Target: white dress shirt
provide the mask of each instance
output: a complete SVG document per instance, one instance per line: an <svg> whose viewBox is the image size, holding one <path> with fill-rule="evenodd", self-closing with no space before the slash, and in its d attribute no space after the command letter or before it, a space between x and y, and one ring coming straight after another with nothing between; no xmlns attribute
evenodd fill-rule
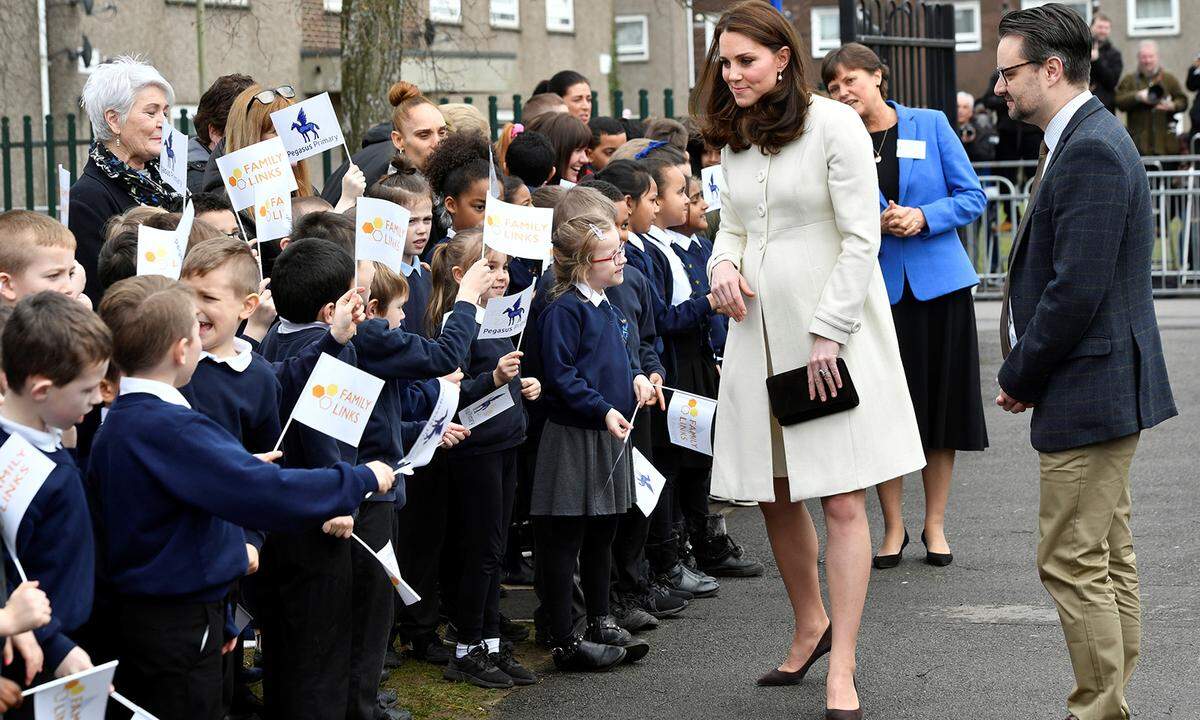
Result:
<svg viewBox="0 0 1200 720"><path fill-rule="evenodd" d="M166 402L177 405L190 408L191 406L178 389L166 383L146 378L130 377L122 377L120 381L119 395L125 395L133 393L144 393L153 395Z"/></svg>

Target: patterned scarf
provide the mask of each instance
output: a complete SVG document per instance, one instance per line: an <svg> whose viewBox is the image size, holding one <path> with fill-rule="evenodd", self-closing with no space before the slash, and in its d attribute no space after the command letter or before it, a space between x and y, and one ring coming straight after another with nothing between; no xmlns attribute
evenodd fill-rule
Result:
<svg viewBox="0 0 1200 720"><path fill-rule="evenodd" d="M177 212L182 209L183 198L161 179L158 168L158 159L154 158L146 163L143 171L137 171L119 159L105 146L98 142L94 142L89 149L89 156L101 172L118 183L138 204L160 207L168 211Z"/></svg>

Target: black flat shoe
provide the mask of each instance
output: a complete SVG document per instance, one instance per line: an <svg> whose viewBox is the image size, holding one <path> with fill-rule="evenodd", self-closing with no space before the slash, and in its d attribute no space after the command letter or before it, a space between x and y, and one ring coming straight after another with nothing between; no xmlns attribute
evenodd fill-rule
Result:
<svg viewBox="0 0 1200 720"><path fill-rule="evenodd" d="M937 553L931 552L927 548L925 562L930 565L937 567L944 567L950 565L953 561L953 553ZM922 531L921 540L923 544L927 546L924 531Z"/></svg>
<svg viewBox="0 0 1200 720"><path fill-rule="evenodd" d="M897 567L902 559L904 549L906 548L910 541L907 531L905 529L904 539L900 550L897 554L883 555L877 555L873 558L872 565L875 569L889 569Z"/></svg>
<svg viewBox="0 0 1200 720"><path fill-rule="evenodd" d="M787 686L799 684L811 666L821 657L830 652L832 639L830 625L821 637L809 658L801 668L796 671L785 671L777 669L773 669L758 679L757 685L765 687Z"/></svg>

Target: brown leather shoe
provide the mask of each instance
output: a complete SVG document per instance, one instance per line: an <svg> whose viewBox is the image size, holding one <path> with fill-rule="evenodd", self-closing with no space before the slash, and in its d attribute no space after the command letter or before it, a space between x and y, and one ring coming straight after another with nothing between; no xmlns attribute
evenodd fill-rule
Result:
<svg viewBox="0 0 1200 720"><path fill-rule="evenodd" d="M832 640L830 624L821 637L809 658L801 668L796 671L784 671L777 668L771 670L757 680L757 685L767 687L795 685L800 683L811 666L821 657L830 652Z"/></svg>

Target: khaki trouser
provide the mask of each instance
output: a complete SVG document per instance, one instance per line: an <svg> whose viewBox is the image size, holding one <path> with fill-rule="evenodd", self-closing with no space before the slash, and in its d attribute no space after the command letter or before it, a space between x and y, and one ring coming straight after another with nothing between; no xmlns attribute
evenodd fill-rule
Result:
<svg viewBox="0 0 1200 720"><path fill-rule="evenodd" d="M1138 658L1140 641L1140 607L1137 572L1129 522L1131 507L1129 470L1139 437L1138 433L1117 439L1065 451L1040 454L1041 482L1038 565L1041 581L1057 605L1077 685L1068 699L1068 709L1080 720L1123 720L1130 717L1124 691Z"/></svg>

